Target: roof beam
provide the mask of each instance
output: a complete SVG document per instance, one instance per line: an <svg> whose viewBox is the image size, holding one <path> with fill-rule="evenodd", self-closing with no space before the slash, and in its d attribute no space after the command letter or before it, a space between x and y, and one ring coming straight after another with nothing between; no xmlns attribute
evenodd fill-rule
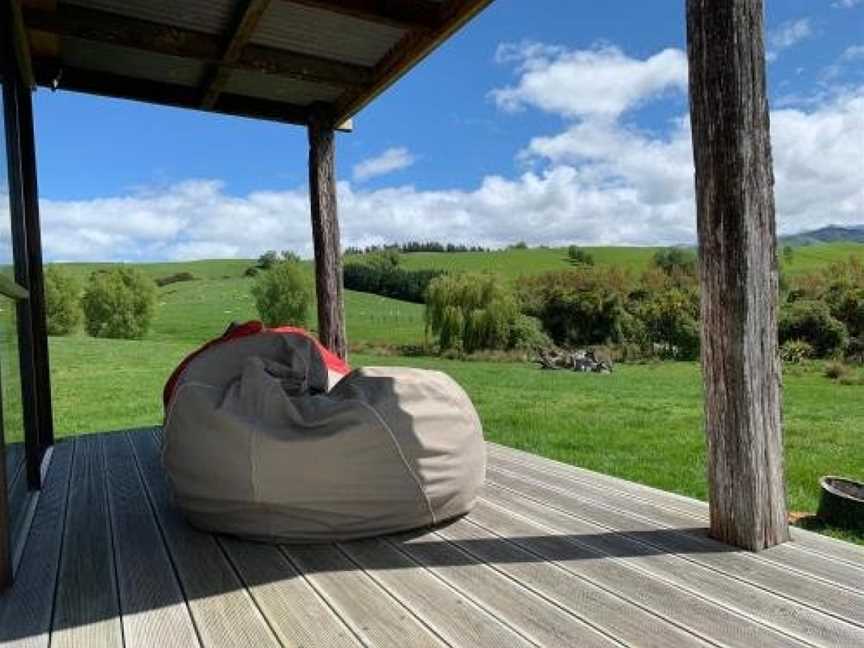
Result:
<svg viewBox="0 0 864 648"><path fill-rule="evenodd" d="M200 109L200 88L186 86L124 76L98 71L87 70L68 66L58 61L37 59L34 63L35 78L39 85L48 87L182 108ZM207 110L211 112L302 125L307 123L309 110L305 107L275 101L222 93L214 106Z"/></svg>
<svg viewBox="0 0 864 648"><path fill-rule="evenodd" d="M369 87L346 90L336 103L333 112L334 119L339 123L351 118L360 110L387 89L443 42L489 5L493 0L445 0L438 9L442 20L438 27L430 31L409 31L401 40L375 67L373 73L374 79Z"/></svg>
<svg viewBox="0 0 864 648"><path fill-rule="evenodd" d="M289 0L293 3L344 15L375 23L388 25L408 30L432 30L440 25L442 3L425 0Z"/></svg>
<svg viewBox="0 0 864 648"><path fill-rule="evenodd" d="M18 0L10 0L11 27L14 51L17 64L22 82L29 88L32 89L36 86L33 69L29 41L24 24L20 5Z"/></svg>
<svg viewBox="0 0 864 648"><path fill-rule="evenodd" d="M55 13L32 9L24 11L24 22L30 30L140 50L153 53L179 57L240 70L256 71L314 83L324 83L345 88L362 87L372 81L370 68L280 49L248 44L240 49L234 62L225 62L226 46L222 38L208 34L72 5L60 5Z"/></svg>
<svg viewBox="0 0 864 648"><path fill-rule="evenodd" d="M238 61L244 48L251 38L261 18L270 5L271 0L247 0L241 4L242 9L238 13L238 17L234 26L231 31L222 59L222 63L217 66L204 85L201 106L206 109L214 106L220 94L226 86L231 76L231 70L228 66Z"/></svg>

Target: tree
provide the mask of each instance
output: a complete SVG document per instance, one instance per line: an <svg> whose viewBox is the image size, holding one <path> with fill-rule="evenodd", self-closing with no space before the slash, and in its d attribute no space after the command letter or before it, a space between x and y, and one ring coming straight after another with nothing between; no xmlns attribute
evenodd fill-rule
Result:
<svg viewBox="0 0 864 648"><path fill-rule="evenodd" d="M575 245L571 245L568 249L568 257L572 264L594 265L594 258L589 252Z"/></svg>
<svg viewBox="0 0 864 648"><path fill-rule="evenodd" d="M275 264L268 271L259 274L251 290L260 317L267 327L290 325L304 328L308 326L308 313L312 298L311 291L302 268L298 263L282 261Z"/></svg>
<svg viewBox="0 0 864 648"><path fill-rule="evenodd" d="M260 269L264 270L268 270L276 264L279 260L279 254L274 250L269 250L264 253L258 258L256 266Z"/></svg>
<svg viewBox="0 0 864 648"><path fill-rule="evenodd" d="M57 336L67 335L75 330L79 325L82 319L81 296L81 285L67 270L51 265L46 267L44 274L44 285L47 331L48 335Z"/></svg>
<svg viewBox="0 0 864 648"><path fill-rule="evenodd" d="M82 299L85 321L85 328L88 334L94 337L129 339L143 338L149 328L154 314L156 297L156 284L137 269L126 267L118 267L107 270L96 271L91 276Z"/></svg>
<svg viewBox="0 0 864 648"><path fill-rule="evenodd" d="M494 275L468 273L460 275L444 275L435 279L429 284L426 300L426 328L436 337L441 350L454 349L461 352L470 353L482 349L495 349L506 348L510 339L511 328L518 316L517 303L512 291Z"/></svg>
<svg viewBox="0 0 864 648"><path fill-rule="evenodd" d="M788 244L783 247L783 258L786 263L791 265L794 259L794 248Z"/></svg>
<svg viewBox="0 0 864 648"><path fill-rule="evenodd" d="M843 323L833 317L827 304L821 301L807 300L799 300L784 307L779 318L779 340L781 344L791 340L803 340L810 344L818 357L826 357L835 355L844 350L848 342L849 334Z"/></svg>
<svg viewBox="0 0 864 648"><path fill-rule="evenodd" d="M677 272L687 275L695 275L697 258L693 252L679 247L670 247L656 252L652 260L653 265L660 269L668 275L672 275Z"/></svg>

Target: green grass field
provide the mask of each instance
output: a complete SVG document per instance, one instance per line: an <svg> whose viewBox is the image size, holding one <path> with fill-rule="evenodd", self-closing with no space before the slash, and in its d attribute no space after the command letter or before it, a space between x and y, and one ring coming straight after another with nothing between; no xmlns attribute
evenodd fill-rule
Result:
<svg viewBox="0 0 864 648"><path fill-rule="evenodd" d="M411 358L352 355L352 365L410 365L445 370L463 385L478 406L488 439L596 470L699 498L706 498L705 451L701 414L701 381L696 363L667 363L619 366L611 377L542 371L528 364L454 361L437 358ZM140 265L153 278L181 271L190 271L199 279L159 288L156 319L145 341L99 340L80 335L50 339L55 422L58 437L152 424L161 421L161 392L164 381L182 357L206 340L221 333L229 321L256 318L255 307L249 293L252 280L240 277L249 260ZM864 415L864 385L843 386L823 378L820 365L786 372L783 413L786 433L786 468L791 511L813 512L818 504L818 476L831 473L864 479L864 455L861 432ZM423 340L423 306L350 291L345 295L349 341L409 345ZM563 250L516 250L497 253L406 254L405 266L504 271L510 276L568 266ZM849 256L850 246L831 245L797 249L793 264L808 271ZM635 269L649 262L653 250L613 248L594 252L598 262L621 263ZM92 264L71 265L83 278L96 267ZM864 537L845 535L856 542L864 542Z"/></svg>

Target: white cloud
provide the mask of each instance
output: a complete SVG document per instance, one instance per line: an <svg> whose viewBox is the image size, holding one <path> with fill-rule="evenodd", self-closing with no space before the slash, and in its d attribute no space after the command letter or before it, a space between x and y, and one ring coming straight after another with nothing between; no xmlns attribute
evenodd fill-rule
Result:
<svg viewBox="0 0 864 648"><path fill-rule="evenodd" d="M499 62L514 64L520 76L517 85L491 91L491 95L499 107L509 111L514 111L529 106L570 117L599 116L614 118L649 99L671 90L684 90L687 82L687 65L685 53L678 49L666 49L644 60L628 57L619 48L609 45L599 46L589 50L574 50L528 42L517 44L506 44L499 47L496 58Z"/></svg>
<svg viewBox="0 0 864 648"><path fill-rule="evenodd" d="M861 4L864 0L838 0L831 4L834 8L852 8Z"/></svg>
<svg viewBox="0 0 864 648"><path fill-rule="evenodd" d="M864 45L853 45L855 46L850 46L845 49L841 56L841 60L846 61L852 61L860 59L864 59Z"/></svg>
<svg viewBox="0 0 864 648"><path fill-rule="evenodd" d="M355 181L360 182L385 175L412 166L416 160L415 156L405 147L393 147L386 150L378 156L361 161L353 167L353 177Z"/></svg>
<svg viewBox="0 0 864 648"><path fill-rule="evenodd" d="M812 36L813 31L810 19L804 18L803 19L791 20L782 23L775 29L769 30L766 37L767 43L767 47L766 58L769 62L777 59L781 51L787 49Z"/></svg>
<svg viewBox="0 0 864 648"><path fill-rule="evenodd" d="M695 240L695 215L691 143L687 115L677 116L663 135L642 130L620 117L626 110L673 88L682 94L686 70L676 72L671 85L658 81L648 64L661 54L639 61L611 48L592 50L604 72L607 59L632 62L623 67L642 71L631 76L640 91L618 91L610 80L603 81L617 97L609 104L589 107L572 101L572 82L553 83L562 73L555 64L526 65L526 60L575 61L579 53L537 45L530 53L522 46L498 51L500 60L515 63L521 72L515 88L527 88L525 76L543 93L519 95L518 104L556 112L568 121L560 133L531 139L519 155L532 169L515 177L488 176L470 190L421 191L409 185L373 190L345 180L338 185L343 245L363 245L411 239L434 239L498 246L520 239L535 244L671 244ZM266 249L295 249L311 257L311 230L306 187L231 196L220 181L193 180L156 190L88 201L42 201L43 239L47 259L85 260L98 259L132 260L254 256ZM864 143L864 85L821 95L812 102L773 110L771 117L778 217L781 231L794 231L833 223L850 224L864 222L864 173L860 161ZM682 52L667 57L678 62ZM579 77L581 63L572 68Z"/></svg>

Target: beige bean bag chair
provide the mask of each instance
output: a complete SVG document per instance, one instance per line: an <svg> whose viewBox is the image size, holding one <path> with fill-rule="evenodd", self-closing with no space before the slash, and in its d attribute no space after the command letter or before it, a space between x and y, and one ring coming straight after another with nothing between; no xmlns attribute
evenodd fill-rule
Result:
<svg viewBox="0 0 864 648"><path fill-rule="evenodd" d="M316 342L307 336L266 331L210 346L188 359L172 381L163 438L163 462L173 487L175 501L192 524L204 529L260 539L294 542L347 540L429 526L470 511L485 476L485 449L480 421L466 393L450 378L441 372L404 368L365 368L351 372L328 391L328 371Z"/></svg>

